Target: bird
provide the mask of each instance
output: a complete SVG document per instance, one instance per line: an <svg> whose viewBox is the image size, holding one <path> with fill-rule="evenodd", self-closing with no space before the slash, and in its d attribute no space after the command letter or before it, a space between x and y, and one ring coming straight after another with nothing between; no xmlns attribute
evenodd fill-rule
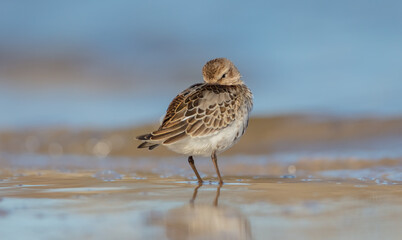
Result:
<svg viewBox="0 0 402 240"><path fill-rule="evenodd" d="M150 151L160 145L167 147L171 151L188 156L188 161L197 178L199 184L204 183L196 168L193 156L198 156L211 157L220 185L222 185L223 181L219 169L217 159L217 154L221 153L234 145L245 132L248 125L250 113L253 107L253 95L251 91L243 82L239 71L233 63L227 58L217 58L207 62L202 69L202 73L204 82L195 84L189 87L177 95L168 106L166 113L159 128L153 132L135 137L142 142L137 148L148 148Z"/></svg>

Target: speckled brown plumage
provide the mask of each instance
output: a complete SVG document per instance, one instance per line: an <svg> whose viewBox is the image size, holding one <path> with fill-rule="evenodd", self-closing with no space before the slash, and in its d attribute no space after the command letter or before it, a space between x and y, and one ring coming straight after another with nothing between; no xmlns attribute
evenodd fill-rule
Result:
<svg viewBox="0 0 402 240"><path fill-rule="evenodd" d="M251 93L245 85L235 85L233 86L204 84L196 84L175 97L168 108L164 119L159 129L151 133L146 140L154 140L163 141L162 144L172 143L181 139L187 136L195 137L199 136L203 136L215 133L231 124L235 119L237 115L242 114L240 108L243 103L251 100Z"/></svg>

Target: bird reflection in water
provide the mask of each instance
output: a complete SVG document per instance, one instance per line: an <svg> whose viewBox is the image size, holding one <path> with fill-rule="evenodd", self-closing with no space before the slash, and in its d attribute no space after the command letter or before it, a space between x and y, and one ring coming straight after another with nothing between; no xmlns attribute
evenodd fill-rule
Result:
<svg viewBox="0 0 402 240"><path fill-rule="evenodd" d="M213 204L208 204L196 203L196 199L202 184L199 184L194 190L190 203L180 207L169 210L166 214L158 215L153 215L148 223L152 225L162 225L165 230L165 234L168 239L177 239L181 240L190 239L246 239L251 239L251 231L249 223L245 216L241 214L241 212L231 207L223 206L218 206L218 202L222 185L217 186L215 197Z"/></svg>
<svg viewBox="0 0 402 240"><path fill-rule="evenodd" d="M190 204L193 205L198 193L198 189L204 185L201 182L194 190L193 195L190 201ZM218 184L220 185L217 187L215 199L213 203L213 204L215 207L218 206L218 201L220 194L220 190L222 186L222 184Z"/></svg>

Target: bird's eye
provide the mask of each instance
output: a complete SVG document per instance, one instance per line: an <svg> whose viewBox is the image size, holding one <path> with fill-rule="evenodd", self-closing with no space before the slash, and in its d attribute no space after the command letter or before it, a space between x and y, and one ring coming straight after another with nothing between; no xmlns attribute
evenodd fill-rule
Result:
<svg viewBox="0 0 402 240"><path fill-rule="evenodd" d="M227 74L225 74L227 73L223 74L221 78L223 79L224 77L225 79Z"/></svg>

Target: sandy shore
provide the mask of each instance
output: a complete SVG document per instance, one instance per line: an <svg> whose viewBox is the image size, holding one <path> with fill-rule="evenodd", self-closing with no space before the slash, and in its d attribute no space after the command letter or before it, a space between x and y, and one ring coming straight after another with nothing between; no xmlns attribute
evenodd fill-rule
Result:
<svg viewBox="0 0 402 240"><path fill-rule="evenodd" d="M247 131L239 143L224 153L226 155L251 154L268 154L306 149L313 150L343 148L372 148L369 142L396 138L400 141L402 134L402 118L375 118L349 119L325 116L285 115L283 116L261 117L252 118ZM15 131L0 131L0 152L17 153L22 152L57 155L69 154L111 156L126 156L130 157L143 156L178 156L162 147L157 148L150 153L146 151L139 151L135 148L139 143L134 137L156 129L158 125L154 124L138 127L118 129L84 129L52 128L26 129Z"/></svg>

